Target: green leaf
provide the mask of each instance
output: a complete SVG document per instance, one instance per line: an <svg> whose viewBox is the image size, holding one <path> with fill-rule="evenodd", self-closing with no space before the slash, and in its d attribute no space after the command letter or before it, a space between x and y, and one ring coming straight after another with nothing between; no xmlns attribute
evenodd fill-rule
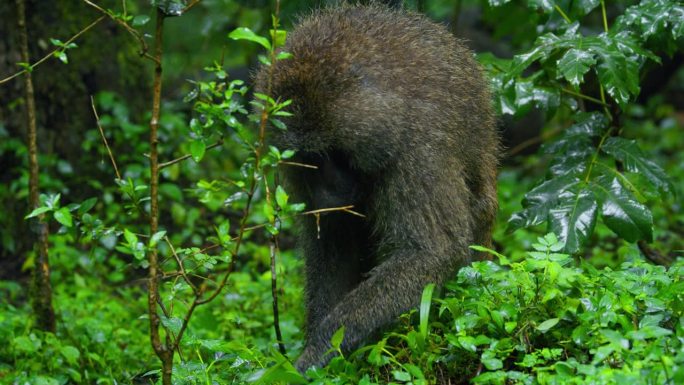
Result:
<svg viewBox="0 0 684 385"><path fill-rule="evenodd" d="M275 41L275 47L282 47L285 43L287 35L287 31L280 29L275 33L276 31L270 28L269 33L271 37L271 41Z"/></svg>
<svg viewBox="0 0 684 385"><path fill-rule="evenodd" d="M53 210L50 208L45 206L41 206L33 210L31 213L24 217L24 219L28 219L42 214L44 213Z"/></svg>
<svg viewBox="0 0 684 385"><path fill-rule="evenodd" d="M271 50L271 45L268 39L258 35L248 28L244 27L240 27L229 33L228 37L235 40L246 40L255 42L259 44L268 50Z"/></svg>
<svg viewBox="0 0 684 385"><path fill-rule="evenodd" d="M334 350L340 350L341 345L343 341L345 328L346 327L342 326L334 333L331 339L331 344Z"/></svg>
<svg viewBox="0 0 684 385"><path fill-rule="evenodd" d="M128 244L131 248L135 247L138 242L138 237L133 233L127 229L124 229L124 237Z"/></svg>
<svg viewBox="0 0 684 385"><path fill-rule="evenodd" d="M428 325L431 303L432 305L432 297L435 287L435 283L431 283L426 285L424 289L421 297L420 308L420 334L425 342L427 338L428 332Z"/></svg>
<svg viewBox="0 0 684 385"><path fill-rule="evenodd" d="M565 53L557 62L558 67L563 77L574 86L577 87L582 83L584 75L596 62L594 55L588 52L573 48Z"/></svg>
<svg viewBox="0 0 684 385"><path fill-rule="evenodd" d="M86 200L82 202L79 206L77 211L79 215L82 215L86 213L94 207L97 202L98 198L94 197Z"/></svg>
<svg viewBox="0 0 684 385"><path fill-rule="evenodd" d="M617 137L612 137L607 139L602 148L603 151L621 161L627 171L641 174L654 186L663 194L673 194L675 190L671 180L660 166L645 157L635 141Z"/></svg>
<svg viewBox="0 0 684 385"><path fill-rule="evenodd" d="M640 90L639 85L639 65L638 61L629 59L623 54L618 51L616 47L609 46L604 49L599 51L599 65L595 68L600 82L611 96L623 109L630 100L632 96L637 96Z"/></svg>
<svg viewBox="0 0 684 385"><path fill-rule="evenodd" d="M202 160L205 154L206 150L206 145L202 139L197 139L191 142L189 147L190 153L194 161L198 163Z"/></svg>
<svg viewBox="0 0 684 385"><path fill-rule="evenodd" d="M287 194L280 184L278 185L276 189L275 198L277 203L279 207L283 208L287 208L288 200L289 198Z"/></svg>
<svg viewBox="0 0 684 385"><path fill-rule="evenodd" d="M553 327L559 322L559 318L552 318L545 321L538 325L537 325L536 329L544 333Z"/></svg>
<svg viewBox="0 0 684 385"><path fill-rule="evenodd" d="M393 370L392 372L394 379L398 381L407 382L411 380L412 378L410 374L410 373L403 371L397 370Z"/></svg>
<svg viewBox="0 0 684 385"><path fill-rule="evenodd" d="M565 191L559 198L559 204L550 211L550 227L553 232L559 236L561 241L565 242L565 252L572 254L578 252L592 234L596 222L598 210L598 203L593 193L586 188L582 188L579 192L569 191Z"/></svg>
<svg viewBox="0 0 684 385"><path fill-rule="evenodd" d="M152 236L149 243L150 247L155 247L162 238L166 235L166 231L164 230L160 231L159 231Z"/></svg>
<svg viewBox="0 0 684 385"><path fill-rule="evenodd" d="M637 201L634 195L622 186L618 179L616 178L599 178L598 183L593 185L595 191L602 201L601 209L603 220L608 227L619 236L629 242L634 242L641 239L651 242L653 235L653 218L649 209Z"/></svg>
<svg viewBox="0 0 684 385"><path fill-rule="evenodd" d="M514 230L523 227L535 226L548 220L550 210L558 204L559 196L579 183L579 179L571 175L563 175L544 182L526 194L522 203L524 208L521 212L513 214L509 220L508 226L510 230Z"/></svg>
<svg viewBox="0 0 684 385"><path fill-rule="evenodd" d="M142 26L148 23L150 19L150 17L146 15L137 15L133 18L132 25L133 26Z"/></svg>
<svg viewBox="0 0 684 385"><path fill-rule="evenodd" d="M68 59L67 54L63 51L56 51L52 54L61 61L66 64L68 64Z"/></svg>
<svg viewBox="0 0 684 385"><path fill-rule="evenodd" d="M61 224L67 227L72 227L73 225L73 220L72 216L67 207L63 207L55 212L54 211L54 216L55 220Z"/></svg>
<svg viewBox="0 0 684 385"><path fill-rule="evenodd" d="M63 346L60 350L60 352L70 364L76 364L79 357L80 357L80 353L78 349L72 346Z"/></svg>

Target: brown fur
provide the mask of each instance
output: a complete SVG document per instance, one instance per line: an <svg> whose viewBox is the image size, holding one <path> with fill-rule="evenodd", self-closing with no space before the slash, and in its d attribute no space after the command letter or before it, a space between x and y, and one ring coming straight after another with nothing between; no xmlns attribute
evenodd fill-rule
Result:
<svg viewBox="0 0 684 385"><path fill-rule="evenodd" d="M300 370L327 363L330 337L339 327L345 326L344 351L358 347L369 335L418 303L424 286L430 282L441 284L475 256L467 247L472 244L489 244L491 227L496 213L496 171L499 143L486 80L472 53L445 28L420 15L376 6L346 6L317 12L301 21L288 37L284 50L293 54L293 58L276 63L272 85L273 96L293 100L291 118L285 119L289 129L276 135L274 145L297 150L297 161L317 165L318 169L286 167L286 186L298 201L305 201L309 210L353 204L365 219L338 212L321 215L319 235L314 217L301 218L299 241L306 257L308 326L307 344L296 365ZM257 76L257 90L267 90L268 68L262 68Z"/></svg>

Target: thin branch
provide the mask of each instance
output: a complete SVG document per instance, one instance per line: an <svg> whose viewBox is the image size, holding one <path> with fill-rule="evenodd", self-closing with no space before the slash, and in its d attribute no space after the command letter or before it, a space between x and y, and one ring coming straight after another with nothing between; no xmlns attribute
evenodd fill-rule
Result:
<svg viewBox="0 0 684 385"><path fill-rule="evenodd" d="M278 164L282 165L300 167L314 169L318 169L318 166L307 164L297 162L285 161L280 161Z"/></svg>
<svg viewBox="0 0 684 385"><path fill-rule="evenodd" d="M169 247L179 267L182 276L186 282L192 289L194 294L197 295L198 291L196 286L192 282L187 275L184 266L173 245L169 240L168 236L164 236L164 239Z"/></svg>
<svg viewBox="0 0 684 385"><path fill-rule="evenodd" d="M121 26L129 32L139 43L141 47L140 55L146 58L151 60L157 64L157 60L156 55L154 56L148 54L148 46L142 34L134 28L124 21L120 19L115 17L109 12L98 5L94 3L89 0L83 0L86 4L92 7L102 13Z"/></svg>
<svg viewBox="0 0 684 385"><path fill-rule="evenodd" d="M196 5L202 1L200 0L193 0L188 4L187 4L185 8L181 11L181 14L185 14L187 12Z"/></svg>
<svg viewBox="0 0 684 385"><path fill-rule="evenodd" d="M150 121L150 214L149 219L150 235L158 233L159 209L159 195L158 132L161 107L162 71L163 35L163 27L165 16L161 10L157 8L155 34L155 48L154 57L155 67L153 85L152 115ZM158 292L159 282L159 264L157 247L150 247L148 254L149 267L148 286L148 309L150 324L150 336L152 347L162 363L162 385L171 385L173 362L173 349L170 349L168 332L165 344L161 342L160 328L161 320L157 309L159 296Z"/></svg>
<svg viewBox="0 0 684 385"><path fill-rule="evenodd" d="M86 32L96 25L106 17L102 16L94 21L83 29L77 33L65 42L64 45L68 45L74 41L84 33ZM30 66L31 70L44 62L54 55L54 53L63 48L59 47L50 52L42 58ZM27 72L29 70L25 69L23 70L1 80L0 81L0 85ZM29 63L26 60L25 63Z"/></svg>
<svg viewBox="0 0 684 385"><path fill-rule="evenodd" d="M34 313L40 328L45 331L55 332L56 328L55 312L52 303L52 290L50 280L50 273L48 239L48 226L43 220L45 216L41 215L36 218L31 218L30 223L36 239L35 243L38 249L34 267L32 271L32 285L30 297ZM39 206L39 173L36 114L35 98L31 72L26 70L25 74L24 83L28 148L29 156L29 207L33 210ZM18 16L17 22L19 31L21 61L29 62L28 41L28 36L26 24L25 0L17 0Z"/></svg>
<svg viewBox="0 0 684 385"><path fill-rule="evenodd" d="M160 170L190 158L193 156L191 154L187 154L178 158L162 163L159 164L159 168ZM223 138L222 138L217 141L217 142L206 147L206 151L214 148L219 147L224 143Z"/></svg>
<svg viewBox="0 0 684 385"><path fill-rule="evenodd" d="M93 98L91 94L90 98L91 100L91 105L96 121L96 122L104 144L109 155L112 164L116 174L118 180L122 179L119 171L114 157L100 123L100 119L95 106Z"/></svg>

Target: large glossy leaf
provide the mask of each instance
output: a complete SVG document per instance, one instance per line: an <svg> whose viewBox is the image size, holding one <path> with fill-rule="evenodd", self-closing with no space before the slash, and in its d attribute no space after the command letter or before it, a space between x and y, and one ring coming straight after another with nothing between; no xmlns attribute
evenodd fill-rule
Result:
<svg viewBox="0 0 684 385"><path fill-rule="evenodd" d="M616 24L620 28L624 28L628 26L633 26L637 28L644 38L659 34L665 31L669 31L674 39L676 39L684 35L684 6L681 1L673 0L645 0L628 8L625 12L623 16L619 17Z"/></svg>
<svg viewBox="0 0 684 385"><path fill-rule="evenodd" d="M613 99L624 108L630 100L632 96L636 96L640 92L639 83L639 63L633 60L629 60L625 55L617 50L617 47L605 47L605 49L601 49L599 53L599 65L595 68L600 82Z"/></svg>
<svg viewBox="0 0 684 385"><path fill-rule="evenodd" d="M600 177L592 186L593 190L601 201L601 212L604 223L614 232L622 238L630 242L634 242L642 239L648 241L652 241L653 228L653 219L650 210L645 206L638 202L636 198L629 190L625 189L617 178Z"/></svg>
<svg viewBox="0 0 684 385"><path fill-rule="evenodd" d="M564 175L546 181L536 187L526 194L522 203L524 208L521 212L515 213L509 220L509 229L514 230L519 228L532 226L540 224L548 220L550 210L558 205L559 196L579 183L579 179L571 175Z"/></svg>
<svg viewBox="0 0 684 385"><path fill-rule="evenodd" d="M623 163L626 170L632 172L639 173L642 175L662 193L670 194L674 193L674 187L672 182L660 166L645 157L635 141L617 137L610 137L605 143L602 148L603 151L612 156Z"/></svg>
<svg viewBox="0 0 684 385"><path fill-rule="evenodd" d="M558 235L561 240L565 242L565 251L568 253L574 253L578 252L592 234L595 226L598 212L598 202L593 192L587 188L583 188L578 191L565 191L559 198L559 204L549 211L550 229L554 233Z"/></svg>
<svg viewBox="0 0 684 385"><path fill-rule="evenodd" d="M594 55L592 53L578 49L572 48L565 53L557 63L560 73L564 78L574 86L577 87L583 82L583 77L596 62Z"/></svg>

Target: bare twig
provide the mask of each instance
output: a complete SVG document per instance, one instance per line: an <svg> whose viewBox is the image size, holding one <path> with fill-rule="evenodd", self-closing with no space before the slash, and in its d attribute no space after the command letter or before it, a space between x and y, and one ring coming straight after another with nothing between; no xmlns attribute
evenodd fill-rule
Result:
<svg viewBox="0 0 684 385"><path fill-rule="evenodd" d="M122 179L117 166L116 162L105 135L103 130L101 126L99 116L96 109L92 95L90 97L91 101L91 105L96 121L96 122L104 144L108 153L117 177L120 181Z"/></svg>
<svg viewBox="0 0 684 385"><path fill-rule="evenodd" d="M90 24L77 33L69 39L64 43L66 45L70 44L83 34L89 30L105 18L101 16ZM53 56L53 54L61 49L58 47L50 52L35 63L30 65L31 70L32 69L41 64ZM0 79L0 84L4 83L27 72L27 68L23 70L1 80ZM22 58L23 63L28 63L27 59Z"/></svg>
<svg viewBox="0 0 684 385"><path fill-rule="evenodd" d="M200 0L193 0L188 4L187 4L185 8L182 10L181 14L183 14L190 10L190 9L202 1Z"/></svg>
<svg viewBox="0 0 684 385"><path fill-rule="evenodd" d="M279 164L289 166L301 167L305 168L318 169L318 166L307 164L297 162L285 161L280 161Z"/></svg>
<svg viewBox="0 0 684 385"><path fill-rule="evenodd" d="M82 0L87 4L102 13L121 26L129 32L139 43L141 48L140 55L153 61L156 63L157 59L155 54L155 56L148 54L148 47L145 41L143 35L134 28L124 21L115 17L109 12L98 5L94 3L89 0Z"/></svg>
<svg viewBox="0 0 684 385"><path fill-rule="evenodd" d="M669 266L675 261L671 256L663 254L649 246L644 240L636 242L640 250L649 261L656 264L665 266Z"/></svg>
<svg viewBox="0 0 684 385"><path fill-rule="evenodd" d="M187 154L178 158L162 163L159 164L159 168L160 170L167 167L185 160L191 158L192 154ZM223 140L222 138L217 141L217 142L206 147L206 151L214 148L219 147L223 144Z"/></svg>

